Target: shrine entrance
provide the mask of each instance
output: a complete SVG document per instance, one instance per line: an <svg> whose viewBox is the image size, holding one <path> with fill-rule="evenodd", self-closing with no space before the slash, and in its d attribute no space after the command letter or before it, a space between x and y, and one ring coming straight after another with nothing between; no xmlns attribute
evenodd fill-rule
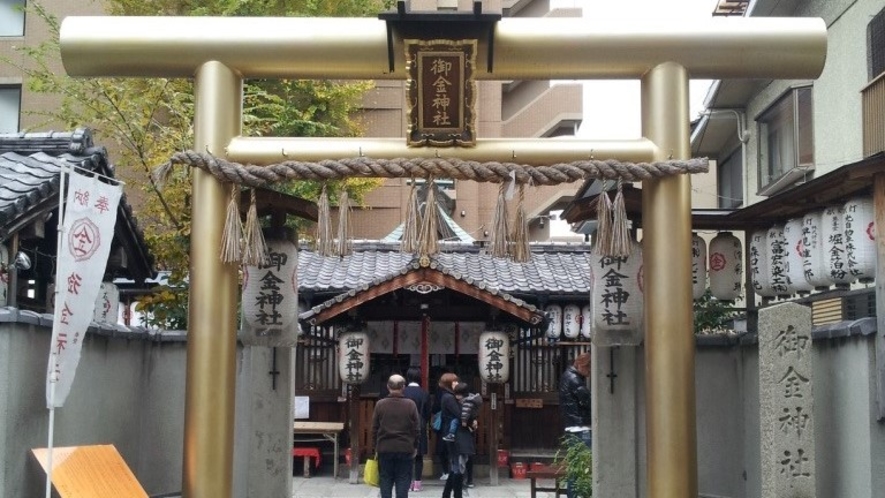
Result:
<svg viewBox="0 0 885 498"><path fill-rule="evenodd" d="M398 2L398 11L383 19L156 17L67 17L61 25L60 46L64 65L70 76L195 78L195 152L178 159L206 169L194 170L189 319L183 476L184 497L231 497L232 479L238 265L219 259L232 181L259 187L275 177L329 179L336 175L426 177L445 174L456 179L520 183L581 180L592 177L643 182L646 376L646 423L648 494L651 498L697 496L697 477L691 277L690 178L685 174L691 167L689 143L688 78L817 78L826 58L826 26L821 19L748 18L674 22L619 22L553 18L497 20L482 13L480 1L472 13L442 14L434 19L409 16L405 2ZM453 122L417 117L414 126L457 125L457 130L424 130L406 140L261 138L241 136L243 78L407 79L413 64L412 40L421 32L433 36L431 50L443 51L433 40L465 48L445 59L450 62L475 60L472 75L477 80L632 78L641 82L643 139L614 141L483 140L476 138L465 113ZM469 104L469 90L453 94L457 106ZM238 169L234 163L252 164Z"/></svg>

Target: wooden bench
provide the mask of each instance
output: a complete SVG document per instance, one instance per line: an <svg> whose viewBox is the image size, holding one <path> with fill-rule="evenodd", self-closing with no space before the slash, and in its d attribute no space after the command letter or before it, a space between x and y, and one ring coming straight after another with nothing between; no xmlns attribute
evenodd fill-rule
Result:
<svg viewBox="0 0 885 498"><path fill-rule="evenodd" d="M531 498L537 498L537 492L547 492L554 493L554 497L567 496L567 490L564 483L560 484L563 479L566 475L566 471L564 467L560 466L544 466L544 467L526 471L526 477L530 479L531 489ZM537 480L553 480L553 487L543 487L538 485Z"/></svg>
<svg viewBox="0 0 885 498"><path fill-rule="evenodd" d="M319 469L321 458L319 448L313 447L297 447L292 449L292 457L303 457L303 476L306 478L310 477L310 469L309 464L310 458L315 458L315 467Z"/></svg>

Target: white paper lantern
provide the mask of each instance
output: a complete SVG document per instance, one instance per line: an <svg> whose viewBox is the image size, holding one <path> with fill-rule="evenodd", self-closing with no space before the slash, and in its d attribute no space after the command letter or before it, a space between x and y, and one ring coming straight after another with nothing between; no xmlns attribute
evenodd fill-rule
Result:
<svg viewBox="0 0 885 498"><path fill-rule="evenodd" d="M563 307L563 333L566 338L573 339L579 337L580 333L582 315L580 306L573 304L569 304Z"/></svg>
<svg viewBox="0 0 885 498"><path fill-rule="evenodd" d="M767 231L766 242L766 256L769 266L769 283L774 294L778 296L788 296L790 292L787 279L786 268L787 251L783 225L775 225Z"/></svg>
<svg viewBox="0 0 885 498"><path fill-rule="evenodd" d="M803 218L796 218L787 221L783 230L786 253L786 261L785 268L787 279L787 285L790 293L806 294L812 291L814 287L806 281L803 263Z"/></svg>
<svg viewBox="0 0 885 498"><path fill-rule="evenodd" d="M735 301L741 296L742 284L743 250L740 240L730 232L721 232L712 239L709 249L709 275L711 292L713 296L722 301Z"/></svg>
<svg viewBox="0 0 885 498"><path fill-rule="evenodd" d="M592 325L593 321L592 312L592 306L589 304L582 306L581 312L582 317L581 324L581 336L586 339L592 339Z"/></svg>
<svg viewBox="0 0 885 498"><path fill-rule="evenodd" d="M103 282L97 296L93 316L93 321L100 323L117 323L118 318L120 294L117 286L109 282Z"/></svg>
<svg viewBox="0 0 885 498"><path fill-rule="evenodd" d="M702 298L707 288L707 269L706 265L707 255L707 249L705 240L693 232L692 237L692 279L693 299L698 300Z"/></svg>
<svg viewBox="0 0 885 498"><path fill-rule="evenodd" d="M545 307L545 312L548 314L549 320L546 336L551 339L559 339L562 333L562 320L563 310L560 305L552 304Z"/></svg>
<svg viewBox="0 0 885 498"><path fill-rule="evenodd" d="M479 341L479 363L480 375L483 381L487 383L503 383L509 381L510 349L510 344L508 335L504 332L492 331L485 331L480 334Z"/></svg>
<svg viewBox="0 0 885 498"><path fill-rule="evenodd" d="M367 380L370 367L369 338L367 333L363 332L350 332L339 335L338 353L338 358L339 374L342 381L347 384L360 384Z"/></svg>
<svg viewBox="0 0 885 498"><path fill-rule="evenodd" d="M7 305L7 301L10 269L9 254L5 245L0 242L0 307Z"/></svg>
<svg viewBox="0 0 885 498"><path fill-rule="evenodd" d="M591 306L593 311L593 342L599 346L636 345L640 344L643 337L642 316L643 312L642 249L640 244L633 241L631 255L626 257L617 257L600 255L595 248L591 251L593 283Z"/></svg>
<svg viewBox="0 0 885 498"><path fill-rule="evenodd" d="M806 281L817 290L826 290L832 283L828 276L827 266L824 265L824 242L822 238L821 227L821 221L822 211L815 211L807 214L803 217L803 237L802 241L803 255L803 265Z"/></svg>
<svg viewBox="0 0 885 498"><path fill-rule="evenodd" d="M749 248L749 261L753 287L756 294L765 297L774 297L775 293L770 282L771 277L769 269L769 261L767 255L767 231L760 230L751 233Z"/></svg>
<svg viewBox="0 0 885 498"><path fill-rule="evenodd" d="M298 297L297 292L297 247L295 243L285 238L268 238L265 239L268 247L266 264L261 266L244 266L242 300L243 321L248 325L248 330L242 330L239 336L243 344L271 346L294 346L297 336Z"/></svg>
<svg viewBox="0 0 885 498"><path fill-rule="evenodd" d="M843 205L831 206L825 209L821 221L821 231L824 244L824 267L831 281L838 286L846 287L854 280L848 270L848 266L845 257L845 239L843 229Z"/></svg>
<svg viewBox="0 0 885 498"><path fill-rule="evenodd" d="M876 253L875 238L875 216L873 200L869 198L856 198L848 201L844 206L843 223L843 229L845 236L845 261L848 267L848 271L853 277L865 283L875 280Z"/></svg>

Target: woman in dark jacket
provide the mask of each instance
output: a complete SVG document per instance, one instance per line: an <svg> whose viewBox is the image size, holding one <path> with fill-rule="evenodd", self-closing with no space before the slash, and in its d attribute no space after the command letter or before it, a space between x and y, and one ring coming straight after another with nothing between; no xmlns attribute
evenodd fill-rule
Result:
<svg viewBox="0 0 885 498"><path fill-rule="evenodd" d="M450 460L450 472L444 488L442 498L451 498L454 490L454 498L463 498L464 475L467 462L476 452L475 441L473 432L476 428L476 418L467 421L466 426L459 423L455 435L455 441L447 443ZM455 381L452 394L444 395L442 416L443 428L454 419L460 419L461 411L460 401L468 394L467 386Z"/></svg>
<svg viewBox="0 0 885 498"><path fill-rule="evenodd" d="M407 398L412 399L415 403L421 418L420 423L420 432L417 451L414 462L413 479L411 484L410 491L422 491L422 485L421 480L423 472L423 459L427 452L428 446L428 439L427 428L430 417L431 407L431 401L428 393L420 387L421 371L419 367L411 367L407 370L406 377L407 385L404 390L403 395Z"/></svg>
<svg viewBox="0 0 885 498"><path fill-rule="evenodd" d="M449 399L457 406L457 402L454 400L453 389L458 380L457 374L447 372L441 375L438 384L434 399L433 414L443 412L444 400ZM452 418L447 419L442 414L440 429L436 431L436 451L442 470L441 480L447 480L450 469L449 467L450 461L448 450L448 445L441 439L445 433L446 423L450 422ZM459 412L454 416L461 416Z"/></svg>

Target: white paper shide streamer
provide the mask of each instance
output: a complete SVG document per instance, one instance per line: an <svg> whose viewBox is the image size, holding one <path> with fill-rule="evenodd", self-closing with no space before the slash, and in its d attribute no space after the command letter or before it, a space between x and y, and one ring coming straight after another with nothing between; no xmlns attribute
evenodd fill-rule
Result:
<svg viewBox="0 0 885 498"><path fill-rule="evenodd" d="M57 289L53 328L47 375L47 407L61 407L69 394L81 352L83 338L92 319L97 296L100 290L110 251L117 214L117 209L123 186L107 184L74 171L69 173L68 190L57 264Z"/></svg>

